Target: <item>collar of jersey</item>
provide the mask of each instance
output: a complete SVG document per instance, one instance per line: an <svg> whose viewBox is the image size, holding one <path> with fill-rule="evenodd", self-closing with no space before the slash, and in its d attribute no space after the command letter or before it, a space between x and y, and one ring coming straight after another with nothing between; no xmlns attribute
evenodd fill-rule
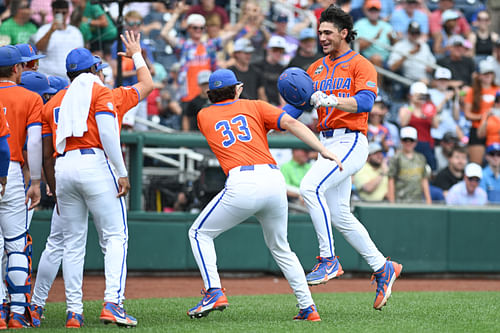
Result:
<svg viewBox="0 0 500 333"><path fill-rule="evenodd" d="M14 87L18 86L18 84L13 83L15 82L7 81L2 81L4 82L0 82L1 87L0 85L0 89ZM2 85L1 85L3 83L9 84L4 86Z"/></svg>
<svg viewBox="0 0 500 333"><path fill-rule="evenodd" d="M233 99L231 100L225 100L221 102L213 104L213 105L217 106L221 106L228 105L232 104L238 101L240 99Z"/></svg>
<svg viewBox="0 0 500 333"><path fill-rule="evenodd" d="M336 60L348 55L350 53L354 51L350 49L349 50L340 56L337 57L333 59L331 59L332 63L334 61L336 61Z"/></svg>

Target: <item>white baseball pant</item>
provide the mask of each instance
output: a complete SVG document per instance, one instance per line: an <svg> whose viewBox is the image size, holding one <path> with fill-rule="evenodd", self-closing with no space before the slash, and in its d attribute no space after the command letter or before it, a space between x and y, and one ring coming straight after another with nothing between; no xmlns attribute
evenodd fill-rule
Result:
<svg viewBox="0 0 500 333"><path fill-rule="evenodd" d="M82 291L83 270L88 224L88 212L91 211L100 240L104 255L105 275L106 286L105 290L104 301L116 303L120 305L123 303L126 277L126 261L128 241L128 233L125 202L123 198L117 198L118 188L115 176L102 150L95 148L89 149L78 149L67 152L56 159L55 169L56 183L56 191L61 218L64 222L63 233L64 238L63 275L65 281L67 304L67 311L83 314Z"/></svg>
<svg viewBox="0 0 500 333"><path fill-rule="evenodd" d="M253 215L255 215L261 224L265 242L296 296L301 310L314 304L308 287L303 269L296 255L291 251L287 238L288 205L284 178L278 168L273 165L264 164L260 165L237 167L230 170L225 187L203 210L193 224L189 231L189 236L193 253L203 278L205 289L216 288L222 288L216 265L216 253L213 240L221 233L237 225Z"/></svg>
<svg viewBox="0 0 500 333"><path fill-rule="evenodd" d="M26 235L29 226L28 217L28 210L25 204L25 185L20 163L11 161L9 166L8 175L8 181L5 194L0 202L0 222L1 236L4 241L4 246L8 256L7 265L7 272L5 275L5 280L10 280L9 285L9 289L11 304L11 311L21 314L24 314L26 303L30 300L25 297L31 294L30 284L27 280L29 272L29 264L28 253L26 248L27 242ZM0 300L5 299L5 291L2 285L0 289Z"/></svg>
<svg viewBox="0 0 500 333"><path fill-rule="evenodd" d="M371 239L366 229L350 211L351 181L351 176L362 168L367 159L368 153L368 144L366 136L360 132L345 133L345 128L332 130L330 137L325 137L320 132L320 140L326 148L336 154L341 160L343 167L343 171L339 170L338 165L333 161L328 160L319 155L318 160L314 163L301 182L300 191L309 211L318 239L321 258L335 256L334 242L331 224L340 232L349 243L366 261L371 268L375 271L384 265L386 260Z"/></svg>

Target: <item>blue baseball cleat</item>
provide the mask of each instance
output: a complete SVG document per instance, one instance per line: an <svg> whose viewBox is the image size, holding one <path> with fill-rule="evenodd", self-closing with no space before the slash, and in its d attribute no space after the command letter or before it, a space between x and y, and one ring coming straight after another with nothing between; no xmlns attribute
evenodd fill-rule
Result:
<svg viewBox="0 0 500 333"><path fill-rule="evenodd" d="M212 288L207 291L203 289L201 293L204 295L202 300L194 307L190 309L187 313L190 318L200 318L208 315L211 311L215 310L219 310L221 311L228 307L229 305L227 298L225 294L225 289L217 288Z"/></svg>
<svg viewBox="0 0 500 333"><path fill-rule="evenodd" d="M376 295L373 307L377 310L381 310L383 306L385 306L389 297L391 296L391 292L392 286L395 281L400 275L403 267L401 264L391 261L387 260L383 267L372 275L372 281L376 279L377 285Z"/></svg>
<svg viewBox="0 0 500 333"><path fill-rule="evenodd" d="M293 318L294 320L299 321L297 320L316 321L321 321L321 319L318 313L315 305L314 304L306 308L299 311L298 315Z"/></svg>
<svg viewBox="0 0 500 333"><path fill-rule="evenodd" d="M129 327L133 327L137 326L137 320L133 317L127 314L123 308L117 304L110 302L104 302L100 317L100 321L105 324L115 323L118 326Z"/></svg>
<svg viewBox="0 0 500 333"><path fill-rule="evenodd" d="M341 276L344 272L340 263L338 260L338 257L331 257L327 258L318 256L318 263L314 266L312 271L306 277L308 285L316 285L325 283L334 278Z"/></svg>

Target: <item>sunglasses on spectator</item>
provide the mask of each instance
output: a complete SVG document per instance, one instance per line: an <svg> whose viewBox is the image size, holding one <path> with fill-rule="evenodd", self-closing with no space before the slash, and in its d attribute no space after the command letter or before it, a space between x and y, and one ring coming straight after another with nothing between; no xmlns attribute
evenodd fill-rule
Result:
<svg viewBox="0 0 500 333"><path fill-rule="evenodd" d="M190 27L194 30L200 31L204 30L204 26L192 26Z"/></svg>
<svg viewBox="0 0 500 333"><path fill-rule="evenodd" d="M139 26L143 23L140 21L127 21L126 24L127 26L131 27L138 26Z"/></svg>
<svg viewBox="0 0 500 333"><path fill-rule="evenodd" d="M33 60L32 60L26 63L26 67L31 68L33 68L39 65L39 60L37 59Z"/></svg>
<svg viewBox="0 0 500 333"><path fill-rule="evenodd" d="M490 156L496 157L494 156L499 157L500 157L500 151L494 151L487 154Z"/></svg>
<svg viewBox="0 0 500 333"><path fill-rule="evenodd" d="M476 177L468 177L468 180L472 182L479 182L480 180L480 178Z"/></svg>
<svg viewBox="0 0 500 333"><path fill-rule="evenodd" d="M407 143L411 142L415 142L415 140L410 138L405 138L401 139L401 141Z"/></svg>

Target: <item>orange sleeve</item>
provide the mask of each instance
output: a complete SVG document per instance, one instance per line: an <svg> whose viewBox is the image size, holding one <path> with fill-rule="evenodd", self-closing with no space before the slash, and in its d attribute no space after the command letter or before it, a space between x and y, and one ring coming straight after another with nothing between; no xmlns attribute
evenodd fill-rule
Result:
<svg viewBox="0 0 500 333"><path fill-rule="evenodd" d="M286 112L266 102L262 101L256 101L256 102L261 110L260 114L263 118L266 130L270 130L272 129L281 131L283 130L280 126L280 122L281 118Z"/></svg>
<svg viewBox="0 0 500 333"><path fill-rule="evenodd" d="M373 65L363 58L361 59L354 68L354 94L362 90L368 90L374 92L377 96L377 73Z"/></svg>
<svg viewBox="0 0 500 333"><path fill-rule="evenodd" d="M30 109L28 112L27 127L29 127L35 125L41 125L42 119L43 101L41 97L37 94L34 93L32 99L33 103L32 101Z"/></svg>
<svg viewBox="0 0 500 333"><path fill-rule="evenodd" d="M121 122L124 116L130 109L134 107L138 104L140 100L140 96L138 91L135 87L131 86L132 87L121 87L113 89L112 92L116 109L116 112Z"/></svg>
<svg viewBox="0 0 500 333"><path fill-rule="evenodd" d="M116 117L116 112L115 105L113 97L111 90L105 87L96 84L93 90L93 95L92 99L93 103L93 111L95 112L94 116L99 113L109 113Z"/></svg>
<svg viewBox="0 0 500 333"><path fill-rule="evenodd" d="M468 89L464 98L464 102L469 104L473 104L473 89L471 88L469 89Z"/></svg>
<svg viewBox="0 0 500 333"><path fill-rule="evenodd" d="M3 137L9 135L10 133L6 119L5 114L4 108L2 104L0 104L0 137Z"/></svg>
<svg viewBox="0 0 500 333"><path fill-rule="evenodd" d="M50 119L49 119L51 115L50 108L50 104L45 104L42 113L42 137L49 136L47 135L52 135L52 130L50 124Z"/></svg>

